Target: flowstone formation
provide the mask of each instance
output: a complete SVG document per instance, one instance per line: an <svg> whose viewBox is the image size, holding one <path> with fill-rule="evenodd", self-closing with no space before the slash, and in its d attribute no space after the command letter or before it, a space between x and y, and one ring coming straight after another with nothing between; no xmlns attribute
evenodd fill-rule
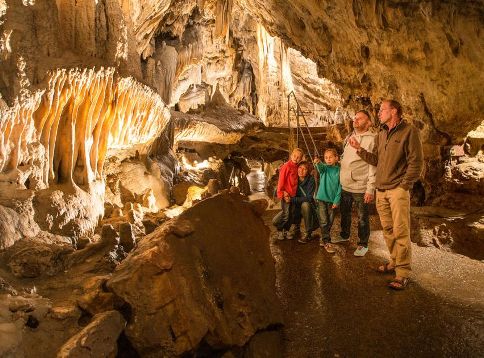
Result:
<svg viewBox="0 0 484 358"><path fill-rule="evenodd" d="M1 109L0 126L2 128L0 154L1 205L17 210L23 221L31 222L32 237L41 229L58 234L76 237L93 230L104 211L104 186L103 169L108 150L131 147L138 145L149 145L162 131L168 122L170 114L159 97L154 92L130 78L122 78L116 75L114 68L95 70L59 70L51 73L46 88L18 100L13 106ZM14 229L17 238L2 238L2 247L8 246L20 237L27 236L25 232Z"/></svg>

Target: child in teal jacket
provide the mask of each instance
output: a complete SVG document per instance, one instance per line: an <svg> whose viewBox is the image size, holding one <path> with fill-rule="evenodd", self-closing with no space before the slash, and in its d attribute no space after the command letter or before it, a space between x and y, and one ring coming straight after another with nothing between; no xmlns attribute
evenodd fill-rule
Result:
<svg viewBox="0 0 484 358"><path fill-rule="evenodd" d="M321 230L321 238L320 245L324 247L328 253L334 253L335 249L331 243L330 233L334 218L334 210L339 206L341 194L340 175L340 167L338 164L338 154L334 148L327 148L324 153L324 159L325 163L322 163L318 157L314 159L315 166L320 176L319 187L316 196L316 201L318 205L318 213Z"/></svg>

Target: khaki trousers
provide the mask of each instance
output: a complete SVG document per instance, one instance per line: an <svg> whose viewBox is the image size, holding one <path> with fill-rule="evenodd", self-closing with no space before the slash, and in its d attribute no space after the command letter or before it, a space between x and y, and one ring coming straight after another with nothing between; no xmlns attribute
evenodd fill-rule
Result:
<svg viewBox="0 0 484 358"><path fill-rule="evenodd" d="M399 187L382 192L377 190L376 195L376 206L383 229L383 233L391 258L391 265L395 266L396 276L405 277L410 276L411 266L410 214L410 192Z"/></svg>

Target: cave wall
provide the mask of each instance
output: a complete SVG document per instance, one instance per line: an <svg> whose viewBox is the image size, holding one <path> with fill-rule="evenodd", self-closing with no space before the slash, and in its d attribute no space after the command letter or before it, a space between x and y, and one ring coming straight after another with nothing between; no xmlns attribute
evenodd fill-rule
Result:
<svg viewBox="0 0 484 358"><path fill-rule="evenodd" d="M417 2L377 0L310 1L306 0L272 1L242 1L250 12L256 15L268 30L284 39L288 45L297 49L317 62L319 73L339 86L345 97L356 102L376 104L383 98L391 97L400 100L403 104L408 118L422 121L429 129L425 139L436 141L440 131L447 133L454 140L459 141L472 129L476 128L483 120L483 93L481 89L483 62L481 40L483 1L421 1Z"/></svg>

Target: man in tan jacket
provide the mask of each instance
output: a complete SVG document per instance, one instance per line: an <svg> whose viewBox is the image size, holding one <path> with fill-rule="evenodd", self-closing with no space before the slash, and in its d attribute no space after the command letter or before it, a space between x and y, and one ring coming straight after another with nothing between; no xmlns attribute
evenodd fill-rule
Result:
<svg viewBox="0 0 484 358"><path fill-rule="evenodd" d="M378 271L383 273L395 272L395 279L389 284L390 288L400 290L406 288L411 270L410 210L410 195L409 191L420 177L423 169L423 151L417 128L402 119L402 107L396 100L384 100L381 105L379 113L381 128L375 141L373 152L366 151L354 137L349 139L350 145L357 150L360 157L370 164L377 166L376 181L376 205L382 225L384 237L391 256L390 262L379 267Z"/></svg>

